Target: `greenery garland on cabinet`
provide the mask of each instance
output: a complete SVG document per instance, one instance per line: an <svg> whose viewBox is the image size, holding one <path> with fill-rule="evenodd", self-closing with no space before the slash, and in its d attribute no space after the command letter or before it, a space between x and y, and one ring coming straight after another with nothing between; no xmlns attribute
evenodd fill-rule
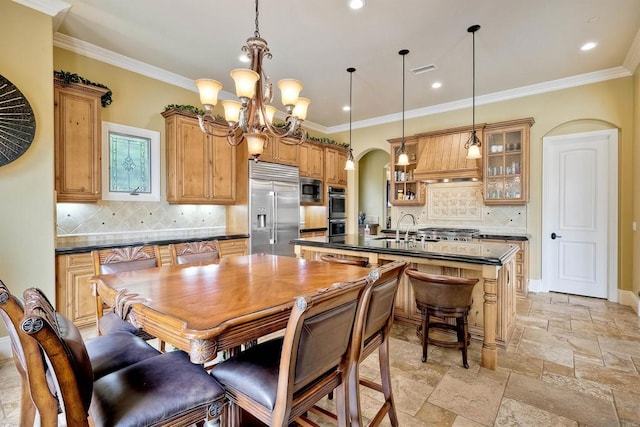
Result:
<svg viewBox="0 0 640 427"><path fill-rule="evenodd" d="M55 78L62 80L65 84L80 83L97 87L107 89L107 91L101 98L101 103L102 107L106 107L112 103L112 91L106 86L102 84L93 82L85 78L74 73L67 72L62 70L58 71L54 70L53 73Z"/></svg>

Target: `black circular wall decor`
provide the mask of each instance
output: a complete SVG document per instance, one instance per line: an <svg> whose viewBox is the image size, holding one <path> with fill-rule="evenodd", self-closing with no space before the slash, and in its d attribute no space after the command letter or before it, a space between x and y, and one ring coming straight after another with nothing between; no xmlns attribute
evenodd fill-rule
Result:
<svg viewBox="0 0 640 427"><path fill-rule="evenodd" d="M27 99L17 87L0 74L0 166L3 166L15 160L25 153L32 143L35 133L36 125L34 113Z"/></svg>

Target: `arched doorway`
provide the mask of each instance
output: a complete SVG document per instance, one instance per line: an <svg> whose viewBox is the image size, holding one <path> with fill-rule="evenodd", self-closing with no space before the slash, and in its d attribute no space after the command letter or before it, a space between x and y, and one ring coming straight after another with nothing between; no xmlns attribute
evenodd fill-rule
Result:
<svg viewBox="0 0 640 427"><path fill-rule="evenodd" d="M379 224L380 228L385 228L387 215L389 215L387 203L387 197L388 165L390 161L390 156L389 152L378 149L374 149L364 154L358 161L358 194L357 213L365 213L367 222Z"/></svg>

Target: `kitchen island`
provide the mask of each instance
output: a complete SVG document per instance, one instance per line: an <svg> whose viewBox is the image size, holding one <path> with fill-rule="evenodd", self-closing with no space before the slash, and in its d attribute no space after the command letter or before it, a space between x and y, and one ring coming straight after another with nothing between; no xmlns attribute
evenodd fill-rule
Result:
<svg viewBox="0 0 640 427"><path fill-rule="evenodd" d="M308 259L318 259L323 254L332 254L348 257L363 257L368 259L372 268L391 261L402 260L410 262L413 268L435 274L465 277L473 277L481 279L474 290L472 308L469 314L469 329L473 339L482 340L482 367L496 370L497 362L497 346L506 347L514 326L516 305L516 298L514 282L514 260L519 248L515 245L504 243L443 241L405 240L396 241L394 237L347 235L338 237L318 237L292 240L291 244L295 245L296 257ZM404 275L397 295L395 315L396 320L419 323L421 314L416 308L412 289L408 280Z"/></svg>

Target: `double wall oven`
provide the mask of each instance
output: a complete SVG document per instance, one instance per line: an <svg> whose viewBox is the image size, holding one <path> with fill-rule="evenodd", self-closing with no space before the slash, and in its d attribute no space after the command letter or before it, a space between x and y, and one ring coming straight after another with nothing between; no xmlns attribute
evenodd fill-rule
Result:
<svg viewBox="0 0 640 427"><path fill-rule="evenodd" d="M335 238L344 237L346 234L346 189L344 188L328 186L328 234L330 238Z"/></svg>

